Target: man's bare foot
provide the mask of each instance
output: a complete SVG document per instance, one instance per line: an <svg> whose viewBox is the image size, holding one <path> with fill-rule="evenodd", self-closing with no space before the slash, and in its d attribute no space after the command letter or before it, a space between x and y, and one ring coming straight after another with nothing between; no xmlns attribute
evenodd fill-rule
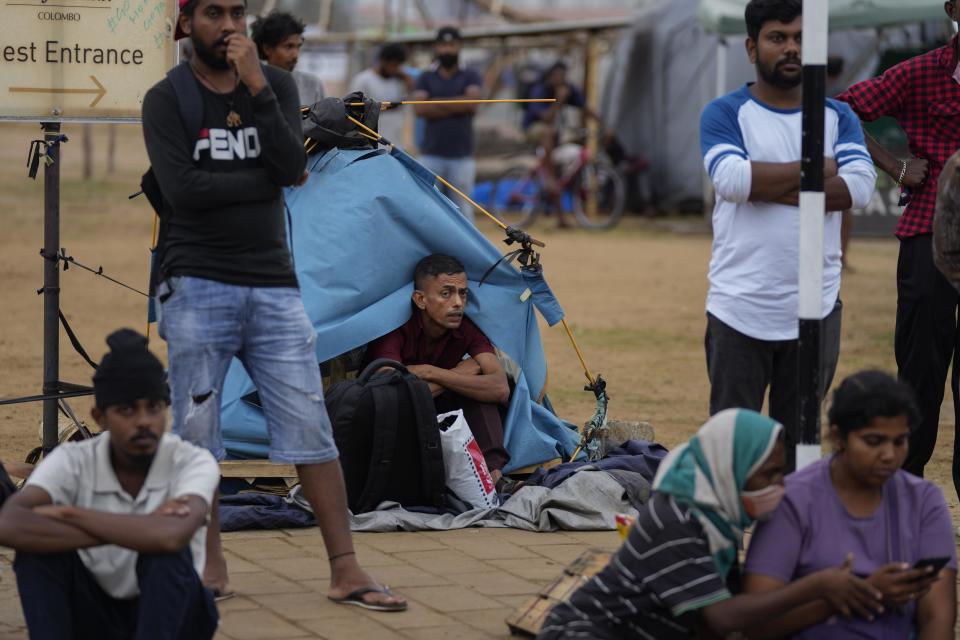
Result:
<svg viewBox="0 0 960 640"><path fill-rule="evenodd" d="M202 580L204 586L213 590L216 597L233 595L229 588L229 579L226 561L222 551L218 549L215 553L208 550Z"/></svg>
<svg viewBox="0 0 960 640"><path fill-rule="evenodd" d="M359 604L371 608L388 611L397 611L406 609L407 602L405 598L393 594L360 567L355 554L350 554L335 557L331 564L331 570L332 574L329 589L327 594L330 599L339 603ZM356 591L370 589L371 590L352 596Z"/></svg>

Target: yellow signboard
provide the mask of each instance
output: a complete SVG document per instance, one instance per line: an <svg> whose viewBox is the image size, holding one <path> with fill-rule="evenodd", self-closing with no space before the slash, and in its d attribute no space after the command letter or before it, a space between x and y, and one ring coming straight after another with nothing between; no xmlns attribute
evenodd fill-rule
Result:
<svg viewBox="0 0 960 640"><path fill-rule="evenodd" d="M0 0L0 119L43 121L81 120L85 121L139 119L142 101L147 90L164 76L175 60L174 30L176 11L175 0Z"/></svg>

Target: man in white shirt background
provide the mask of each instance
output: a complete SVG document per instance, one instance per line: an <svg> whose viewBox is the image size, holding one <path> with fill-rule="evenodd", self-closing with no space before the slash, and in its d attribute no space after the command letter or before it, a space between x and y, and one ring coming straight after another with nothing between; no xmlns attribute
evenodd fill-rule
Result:
<svg viewBox="0 0 960 640"><path fill-rule="evenodd" d="M127 328L111 334L107 340L110 347L94 375L95 406L91 415L105 431L91 440L61 444L36 467L23 489L6 500L0 513L0 544L17 550L14 567L29 635L34 640L74 638L125 639L169 638L207 640L216 632L218 616L211 591L202 586L207 518L220 474L212 454L164 431L169 394L162 364L148 349L146 338Z"/></svg>
<svg viewBox="0 0 960 640"><path fill-rule="evenodd" d="M701 117L701 146L704 164L717 193L713 217L714 239L710 264L705 345L708 374L711 383L710 414L734 407L761 410L768 387L770 415L790 429L797 423L799 220L799 197L802 130L801 0L753 0L746 6L747 53L757 70L757 80L708 104ZM877 174L866 148L859 121L847 105L828 98L825 110L825 176L826 217L824 231L821 382L823 391L829 388L838 360L842 304L839 297L841 265L841 210L865 207L873 193Z"/></svg>
<svg viewBox="0 0 960 640"><path fill-rule="evenodd" d="M364 96L375 100L395 102L401 101L415 89L414 79L404 71L403 66L407 58L406 48L397 42L383 46L379 52L376 65L357 74L351 82L350 90L363 92ZM378 126L378 132L392 143L405 146L403 130L408 111L397 107L380 111Z"/></svg>

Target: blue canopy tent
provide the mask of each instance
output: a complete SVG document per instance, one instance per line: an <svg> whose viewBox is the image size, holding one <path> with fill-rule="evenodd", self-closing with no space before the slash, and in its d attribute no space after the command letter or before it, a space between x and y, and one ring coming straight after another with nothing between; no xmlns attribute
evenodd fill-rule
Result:
<svg viewBox="0 0 960 640"><path fill-rule="evenodd" d="M332 150L309 159L310 178L303 187L287 190L290 242L305 308L317 332L317 358L320 363L363 345L403 324L411 316L412 270L421 257L438 252L457 256L466 266L471 292L466 312L495 345L518 365L519 370L505 425L505 443L512 459L505 472L573 454L581 437L574 426L559 419L541 400L547 379L547 367L534 310L538 308L552 326L564 315L541 275L501 262L480 286L479 279L501 256L501 251L460 214L456 206L435 188L433 175L402 151L393 150ZM267 428L261 409L244 398L256 389L239 361L233 362L224 386L221 423L228 454L238 458L265 458L268 451Z"/></svg>

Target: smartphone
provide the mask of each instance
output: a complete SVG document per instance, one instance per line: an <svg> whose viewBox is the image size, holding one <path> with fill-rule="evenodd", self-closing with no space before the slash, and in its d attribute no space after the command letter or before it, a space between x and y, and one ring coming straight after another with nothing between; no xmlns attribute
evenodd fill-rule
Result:
<svg viewBox="0 0 960 640"><path fill-rule="evenodd" d="M935 557L931 558L923 558L918 560L912 569L917 569L932 568L930 575L936 575L949 561L951 557Z"/></svg>

